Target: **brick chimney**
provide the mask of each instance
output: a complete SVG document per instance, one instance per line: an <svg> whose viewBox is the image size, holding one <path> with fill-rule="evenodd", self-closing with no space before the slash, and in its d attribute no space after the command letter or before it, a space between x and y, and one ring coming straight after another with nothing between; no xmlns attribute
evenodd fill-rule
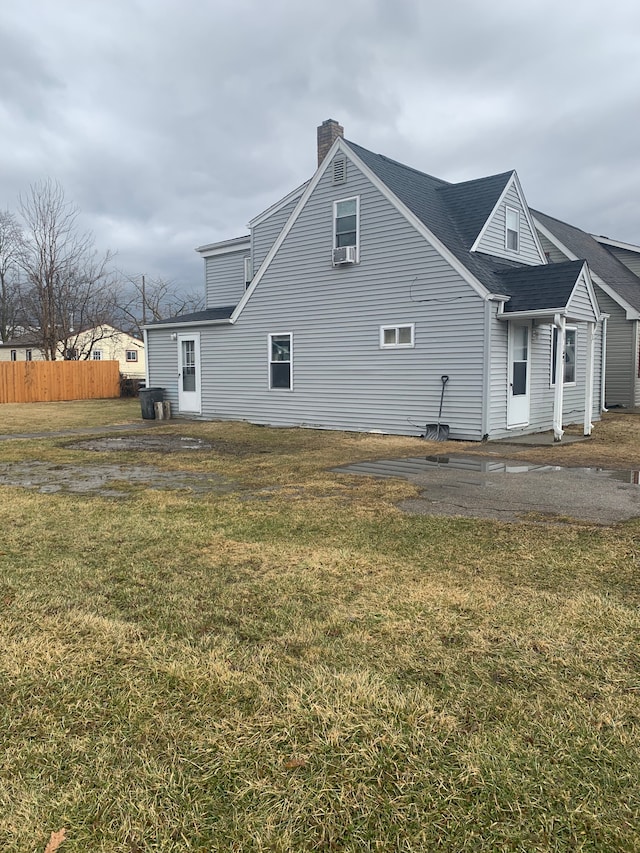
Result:
<svg viewBox="0 0 640 853"><path fill-rule="evenodd" d="M318 166L320 166L335 140L339 137L344 138L344 128L336 121L332 119L326 119L317 129L317 138Z"/></svg>

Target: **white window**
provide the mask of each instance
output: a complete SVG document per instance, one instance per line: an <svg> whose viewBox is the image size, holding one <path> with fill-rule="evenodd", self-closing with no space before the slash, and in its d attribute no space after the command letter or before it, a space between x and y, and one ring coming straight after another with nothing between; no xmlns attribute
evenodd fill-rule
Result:
<svg viewBox="0 0 640 853"><path fill-rule="evenodd" d="M126 361L129 362L137 362L138 360L138 354L137 350L127 350L126 353Z"/></svg>
<svg viewBox="0 0 640 853"><path fill-rule="evenodd" d="M17 362L17 351L16 349L12 349L10 352L10 360L15 362L16 360Z"/></svg>
<svg viewBox="0 0 640 853"><path fill-rule="evenodd" d="M409 348L414 347L414 324L404 324L406 325L388 326L380 326L380 348Z"/></svg>
<svg viewBox="0 0 640 853"><path fill-rule="evenodd" d="M28 361L32 361L32 351L31 349L27 349L25 354L26 356L26 360Z"/></svg>
<svg viewBox="0 0 640 853"><path fill-rule="evenodd" d="M577 331L576 327L567 327L565 330L565 344L563 356L564 372L564 385L575 385L576 381L576 345ZM557 362L557 349L558 329L554 325L552 338L551 371L551 386L555 385Z"/></svg>
<svg viewBox="0 0 640 853"><path fill-rule="evenodd" d="M506 211L506 219L505 242L506 249L511 251L518 252L519 248L520 218L520 214L518 210L507 206Z"/></svg>
<svg viewBox="0 0 640 853"><path fill-rule="evenodd" d="M92 360L102 360L102 352L103 351L94 349L91 354L92 358Z"/></svg>
<svg viewBox="0 0 640 853"><path fill-rule="evenodd" d="M269 389L279 389L292 390L292 337L291 333L269 334Z"/></svg>
<svg viewBox="0 0 640 853"><path fill-rule="evenodd" d="M334 202L334 236L333 249L349 247L354 247L356 260L358 256L359 236L359 197L354 197Z"/></svg>

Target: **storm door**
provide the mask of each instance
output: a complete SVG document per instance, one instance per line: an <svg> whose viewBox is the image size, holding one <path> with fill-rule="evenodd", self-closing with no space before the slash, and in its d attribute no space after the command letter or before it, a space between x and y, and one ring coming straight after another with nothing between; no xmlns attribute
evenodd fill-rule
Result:
<svg viewBox="0 0 640 853"><path fill-rule="evenodd" d="M529 324L511 322L509 326L509 367L507 413L507 428L524 426L529 423L530 401L530 329Z"/></svg>
<svg viewBox="0 0 640 853"><path fill-rule="evenodd" d="M198 332L191 334L178 334L178 364L179 370L178 377L179 381L178 392L178 407L180 412L201 413L200 344L200 336Z"/></svg>

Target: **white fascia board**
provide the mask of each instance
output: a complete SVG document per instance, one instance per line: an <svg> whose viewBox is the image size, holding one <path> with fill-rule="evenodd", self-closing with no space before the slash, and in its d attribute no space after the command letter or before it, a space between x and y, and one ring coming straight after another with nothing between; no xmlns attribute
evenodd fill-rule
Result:
<svg viewBox="0 0 640 853"><path fill-rule="evenodd" d="M231 324L231 319L227 319L209 320L193 321L181 323L156 323L152 325L143 326L143 331L153 331L157 329L171 329L175 331L184 328L188 328L218 325L227 325Z"/></svg>
<svg viewBox="0 0 640 853"><path fill-rule="evenodd" d="M507 193L512 186L515 173L515 171L513 171L503 190L486 220L483 226L470 249L471 252L477 251L478 246L485 234L492 220L500 206L503 202Z"/></svg>
<svg viewBox="0 0 640 853"><path fill-rule="evenodd" d="M557 315L566 316L566 306L558 308L550 308L542 310L530 310L526 311L502 312L498 313L498 319L503 320L508 320L516 318L521 319L540 319Z"/></svg>
<svg viewBox="0 0 640 853"><path fill-rule="evenodd" d="M604 236L591 234L591 236L599 243L626 250L635 253L640 253L640 246L612 239Z"/></svg>
<svg viewBox="0 0 640 853"><path fill-rule="evenodd" d="M238 238L232 240L200 246L194 250L203 257L210 257L218 255L231 253L245 250L250 247L251 239L249 234L246 237Z"/></svg>
<svg viewBox="0 0 640 853"><path fill-rule="evenodd" d="M640 312L634 308L609 285L594 271L590 269L590 281L593 286L593 281L625 311L626 319L631 320L635 320L640 319ZM553 245L566 256L568 260L581 260L572 252L547 228L537 219L534 216L534 221L536 226ZM597 306L597 297L594 302Z"/></svg>
<svg viewBox="0 0 640 853"><path fill-rule="evenodd" d="M330 161L340 147L342 141L340 137L335 142L312 178L307 182L306 187L301 197L263 261L242 298L231 315L230 322L235 323L264 275L274 257L290 231L310 196L328 167Z"/></svg>
<svg viewBox="0 0 640 853"><path fill-rule="evenodd" d="M524 214L538 251L541 263L546 264L547 260L543 248L536 231L531 213L525 198L517 172L514 169L513 176L513 181L522 204Z"/></svg>
<svg viewBox="0 0 640 853"><path fill-rule="evenodd" d="M309 181L306 181L287 195L250 220L248 224L250 228L252 228L261 223L272 215L276 213L296 198L302 195Z"/></svg>
<svg viewBox="0 0 640 853"><path fill-rule="evenodd" d="M580 275L584 277L585 282L596 321L600 317L601 313L592 279L591 272L586 260ZM576 286L577 288L578 282L577 281Z"/></svg>
<svg viewBox="0 0 640 853"><path fill-rule="evenodd" d="M490 295L488 290L464 265L413 213L369 168L348 146L344 144L343 151L381 193L438 252L484 300L488 299Z"/></svg>
<svg viewBox="0 0 640 853"><path fill-rule="evenodd" d="M338 151L345 154L380 192L441 255L484 300L488 299L490 294L487 288L477 279L470 272L406 206L388 188L351 149L342 137L337 137L315 174L306 185L305 190L249 286L230 319L234 324L264 275L274 257L290 231L314 190Z"/></svg>
<svg viewBox="0 0 640 853"><path fill-rule="evenodd" d="M521 206L521 211L528 225L540 257L541 263L546 263L546 257L536 232L531 214L527 203L516 171L514 170L511 175L486 221L469 251L473 252L478 250L479 245L498 210L505 200L506 196L512 187L515 187Z"/></svg>

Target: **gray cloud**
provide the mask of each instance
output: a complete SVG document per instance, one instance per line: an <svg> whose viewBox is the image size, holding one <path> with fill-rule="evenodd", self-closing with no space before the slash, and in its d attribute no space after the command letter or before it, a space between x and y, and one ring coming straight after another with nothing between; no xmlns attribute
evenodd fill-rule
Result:
<svg viewBox="0 0 640 853"><path fill-rule="evenodd" d="M250 218L311 176L315 165L315 127L328 116L343 122L348 138L438 176L459 181L516 167L530 204L586 228L638 243L640 235L636 198L640 189L638 100L640 91L640 8L629 0L611 0L606 9L591 0L577 6L541 0L432 3L414 0L327 0L322 4L302 4L293 0L215 0L114 0L107 4L75 0L29 0L3 14L0 36L0 207L14 208L16 195L46 175L58 179L83 212L83 222L94 231L98 245L118 251L118 264L131 274L165 275L191 287L201 282L202 267L194 246L243 233Z"/></svg>

